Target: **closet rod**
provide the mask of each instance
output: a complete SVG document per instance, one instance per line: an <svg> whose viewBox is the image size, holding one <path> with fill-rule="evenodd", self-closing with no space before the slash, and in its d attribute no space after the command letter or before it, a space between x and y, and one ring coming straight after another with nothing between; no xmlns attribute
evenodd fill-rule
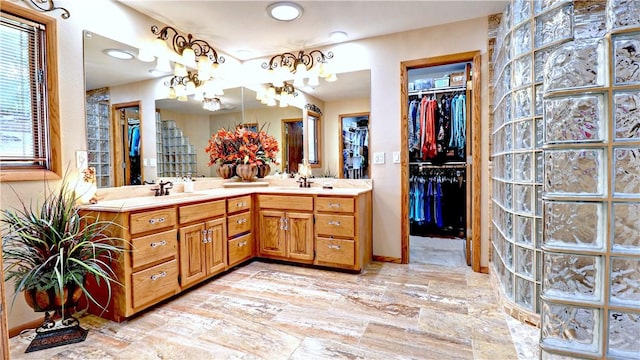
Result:
<svg viewBox="0 0 640 360"><path fill-rule="evenodd" d="M450 163L438 165L415 162L411 162L410 165L414 166L418 166L421 168L443 168L458 169L462 169L466 168L466 163Z"/></svg>
<svg viewBox="0 0 640 360"><path fill-rule="evenodd" d="M451 88L434 89L430 90L423 90L413 91L409 92L409 96L416 95L426 95L439 93L448 92L462 91L466 91L466 87L455 87Z"/></svg>

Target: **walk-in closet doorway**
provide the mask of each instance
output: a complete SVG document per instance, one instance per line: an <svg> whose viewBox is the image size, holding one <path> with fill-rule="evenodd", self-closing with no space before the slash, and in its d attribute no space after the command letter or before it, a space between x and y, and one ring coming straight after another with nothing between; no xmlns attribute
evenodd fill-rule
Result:
<svg viewBox="0 0 640 360"><path fill-rule="evenodd" d="M480 146L480 50L456 54L401 62L401 94L402 106L401 121L402 141L401 145L402 263L409 263L412 255L418 262L422 256L436 258L444 265L457 266L458 259L471 266L475 272L481 272L480 257Z"/></svg>

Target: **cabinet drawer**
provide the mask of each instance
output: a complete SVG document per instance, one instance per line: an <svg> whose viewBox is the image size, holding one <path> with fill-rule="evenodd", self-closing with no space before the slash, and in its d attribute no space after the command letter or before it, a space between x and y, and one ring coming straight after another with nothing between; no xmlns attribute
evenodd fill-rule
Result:
<svg viewBox="0 0 640 360"><path fill-rule="evenodd" d="M329 235L345 237L353 237L355 233L354 224L354 215L350 215L316 214L316 233L320 235Z"/></svg>
<svg viewBox="0 0 640 360"><path fill-rule="evenodd" d="M297 196L267 195L258 195L258 200L260 208L280 209L287 210L292 210L313 211L313 197Z"/></svg>
<svg viewBox="0 0 640 360"><path fill-rule="evenodd" d="M248 196L244 196L228 199L227 200L227 213L231 214L234 213L250 209L251 207L251 195L246 195Z"/></svg>
<svg viewBox="0 0 640 360"><path fill-rule="evenodd" d="M164 232L132 239L133 250L131 254L133 270L135 270L148 264L172 258L176 259L177 251L177 230L170 230Z"/></svg>
<svg viewBox="0 0 640 360"><path fill-rule="evenodd" d="M161 209L138 213L134 213L130 215L130 234L134 234L171 227L173 227L176 223L176 214L174 208L169 208L165 209Z"/></svg>
<svg viewBox="0 0 640 360"><path fill-rule="evenodd" d="M179 207L179 219L181 224L221 216L225 214L225 200L219 200L215 201L183 206Z"/></svg>
<svg viewBox="0 0 640 360"><path fill-rule="evenodd" d="M134 308L146 305L153 302L162 299L168 295L176 293L179 289L178 278L178 264L177 260L173 260L154 266L148 269L137 272L132 275L132 303Z"/></svg>
<svg viewBox="0 0 640 360"><path fill-rule="evenodd" d="M230 267L246 259L250 258L253 254L253 234L248 234L228 241L228 247L229 265Z"/></svg>
<svg viewBox="0 0 640 360"><path fill-rule="evenodd" d="M315 207L317 211L326 212L337 212L354 213L354 198L324 197L316 197Z"/></svg>
<svg viewBox="0 0 640 360"><path fill-rule="evenodd" d="M252 212L246 212L241 214L230 216L229 215L227 219L228 223L227 228L228 237L233 237L239 234L250 231L252 227Z"/></svg>
<svg viewBox="0 0 640 360"><path fill-rule="evenodd" d="M316 263L326 263L346 265L355 265L355 248L354 241L350 240L320 238L316 238Z"/></svg>

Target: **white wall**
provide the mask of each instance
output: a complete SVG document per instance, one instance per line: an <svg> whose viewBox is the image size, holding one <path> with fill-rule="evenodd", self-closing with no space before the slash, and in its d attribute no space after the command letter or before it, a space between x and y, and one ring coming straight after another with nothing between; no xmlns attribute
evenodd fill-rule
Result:
<svg viewBox="0 0 640 360"><path fill-rule="evenodd" d="M488 265L488 192L489 180L487 167L489 131L488 127L487 54L487 18L479 18L473 20L343 44L331 48L335 55L333 65L337 73L367 69L371 69L371 138L371 152L387 152L387 158L391 158L391 152L400 150L401 135L400 120L401 109L400 98L400 61L478 50L482 51L482 161L480 165L482 169L482 266ZM74 151L86 149L85 130L82 43L82 30L88 30L132 46L138 46L154 38L149 29L153 25L161 24L118 3L106 0L76 1L56 1L59 6L66 7L71 13L71 18L64 20L54 13L58 26L59 87L62 149L62 165L74 164ZM399 165L388 162L383 165L373 165L371 171L374 184L373 201L373 251L375 255L399 258L401 253L400 226L401 203L398 196L401 186ZM42 182L15 182L11 183L0 183L0 206L4 208L16 206L17 202L10 186L27 202L41 198ZM26 322L41 318L41 314L35 313L25 305L20 297L9 315L9 327L15 327ZM155 157L155 147L144 145L143 157ZM145 100L143 106L143 116L153 116L154 110ZM325 138L331 138L329 125L325 124ZM154 141L145 134L143 138L144 144ZM12 284L8 284L8 298L12 295ZM233 57L224 54L228 62L234 63ZM332 111L330 105L325 108L325 115ZM248 62L243 66L252 66L253 62Z"/></svg>

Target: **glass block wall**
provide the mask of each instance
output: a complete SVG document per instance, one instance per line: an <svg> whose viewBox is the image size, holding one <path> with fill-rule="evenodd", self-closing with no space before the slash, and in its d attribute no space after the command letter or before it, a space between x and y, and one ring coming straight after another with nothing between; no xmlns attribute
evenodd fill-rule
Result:
<svg viewBox="0 0 640 360"><path fill-rule="evenodd" d="M543 268L541 306L541 357L545 359L568 358L597 358L640 359L640 1L618 0L607 3L608 33L596 41L576 41L565 44L549 55L544 72L544 178L543 201L544 205Z"/></svg>
<svg viewBox="0 0 640 360"><path fill-rule="evenodd" d="M599 33L583 25L575 26L574 1L546 1L514 0L504 10L496 36L492 60L493 80L492 115L493 119L492 138L492 259L493 269L500 282L504 296L517 309L519 318L529 318L529 322L539 323L540 299L542 286L542 232L543 138L544 130L542 96L542 89L545 60L553 50L577 36L586 37L588 32ZM590 17L600 13L599 23L604 24L604 6L589 10ZM574 26L582 30L574 32ZM522 312L530 315L522 317Z"/></svg>

